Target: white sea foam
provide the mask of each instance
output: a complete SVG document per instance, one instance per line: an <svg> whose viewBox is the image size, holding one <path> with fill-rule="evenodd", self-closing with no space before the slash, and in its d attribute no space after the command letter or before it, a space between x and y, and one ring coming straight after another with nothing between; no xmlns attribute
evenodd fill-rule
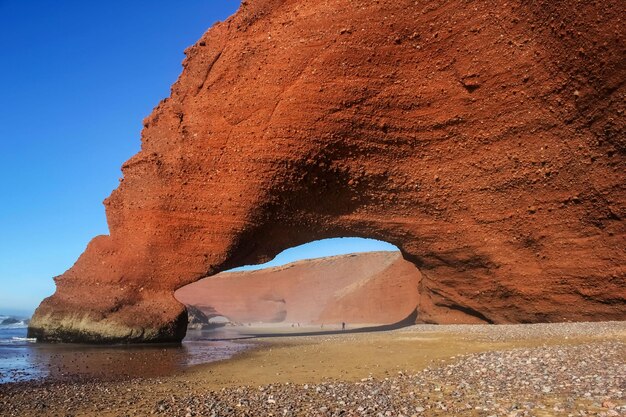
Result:
<svg viewBox="0 0 626 417"><path fill-rule="evenodd" d="M20 337L12 337L12 340L17 341L15 342L24 341L34 343L38 340L36 338Z"/></svg>
<svg viewBox="0 0 626 417"><path fill-rule="evenodd" d="M21 317L10 316L4 315L0 315L0 330L5 329L15 329L24 328L28 327L28 320ZM7 323L3 324L2 322L8 319L17 320L17 322L13 323Z"/></svg>

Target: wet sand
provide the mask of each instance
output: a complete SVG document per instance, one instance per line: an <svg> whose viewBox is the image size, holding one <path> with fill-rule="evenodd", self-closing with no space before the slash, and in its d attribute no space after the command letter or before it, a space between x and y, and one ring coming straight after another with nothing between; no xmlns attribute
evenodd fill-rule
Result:
<svg viewBox="0 0 626 417"><path fill-rule="evenodd" d="M181 344L159 344L103 346L72 344L43 344L23 342L0 345L0 383L42 380L49 382L103 381L107 380L116 381L138 377L160 377L179 373L190 366L227 359L247 348L249 344L229 340L238 334L220 330L216 332L211 332L210 336L221 340L206 341L208 335L204 332L190 332L190 337Z"/></svg>
<svg viewBox="0 0 626 417"><path fill-rule="evenodd" d="M0 415L220 415L298 415L374 415L466 415L470 416L577 415L625 415L626 408L626 322L500 326L416 326L388 332L303 336L270 337L254 339L256 347L229 360L192 367L171 376L112 381L82 381L36 382L0 385ZM297 331L288 329L273 329L274 333Z"/></svg>

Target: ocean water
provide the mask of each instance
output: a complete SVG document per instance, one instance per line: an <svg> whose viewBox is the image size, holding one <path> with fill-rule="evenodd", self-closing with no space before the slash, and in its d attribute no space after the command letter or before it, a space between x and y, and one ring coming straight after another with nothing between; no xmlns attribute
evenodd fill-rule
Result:
<svg viewBox="0 0 626 417"><path fill-rule="evenodd" d="M43 344L27 338L27 326L25 322L8 325L0 325L0 384L37 380L74 381L123 379L137 377L159 377L181 372L194 365L227 359L251 346L247 341L237 340L238 336L223 329L208 331L190 331L181 345L130 345L99 346L72 344ZM0 322L7 317L0 315Z"/></svg>
<svg viewBox="0 0 626 417"><path fill-rule="evenodd" d="M0 383L9 382L9 376L11 373L16 380L20 380L25 377L27 365L27 358L21 353L29 349L29 346L32 342L26 339L27 329L27 324L23 320L14 324L0 325ZM0 315L0 323L6 319L11 317Z"/></svg>

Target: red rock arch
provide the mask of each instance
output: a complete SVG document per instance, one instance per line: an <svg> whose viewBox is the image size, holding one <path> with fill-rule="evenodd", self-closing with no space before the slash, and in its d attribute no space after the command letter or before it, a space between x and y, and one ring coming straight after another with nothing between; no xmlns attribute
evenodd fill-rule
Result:
<svg viewBox="0 0 626 417"><path fill-rule="evenodd" d="M195 280L241 264L264 261L285 248L312 240L346 235L375 238L393 243L421 270L435 309L453 305L479 313L494 322L623 318L626 312L624 290L625 238L624 108L623 25L624 1L579 5L552 2L352 1L255 0L244 3L236 15L212 28L186 52L183 74L172 88L171 97L161 102L144 123L141 151L123 165L124 180L105 202L110 235L96 237L72 268L56 279L57 292L41 304L31 322L30 334L44 340L103 342L179 341L184 335L184 308L171 296L174 290Z"/></svg>

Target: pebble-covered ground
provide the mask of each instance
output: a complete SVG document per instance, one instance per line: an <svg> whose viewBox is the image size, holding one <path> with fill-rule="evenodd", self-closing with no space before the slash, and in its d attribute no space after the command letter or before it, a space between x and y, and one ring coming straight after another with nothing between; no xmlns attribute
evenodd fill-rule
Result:
<svg viewBox="0 0 626 417"><path fill-rule="evenodd" d="M175 396L159 401L151 412L157 414L191 416L203 415L212 416L270 416L409 416L430 415L453 416L585 416L589 415L610 416L626 415L626 345L620 342L602 342L575 346L555 346L473 354L441 367L427 369L414 375L399 374L382 380L367 378L360 382L352 383L333 382L301 385L286 384L265 386L254 388L234 388L193 396Z"/></svg>
<svg viewBox="0 0 626 417"><path fill-rule="evenodd" d="M473 338L478 337L484 340L495 341L525 340L536 339L548 340L557 343L561 341L579 337L608 337L617 335L626 331L626 322L612 321L614 322L576 322L494 325L416 325L397 330L396 332L403 333L430 332L458 334Z"/></svg>
<svg viewBox="0 0 626 417"><path fill-rule="evenodd" d="M191 381L154 378L118 382L48 383L0 385L0 416L40 415L101 415L230 416L496 416L503 417L526 416L626 416L626 348L625 323L566 324L499 326L438 326L430 330L442 333L461 332L471 338L500 340L538 339L546 342L533 347L514 348L457 356L436 363L418 372L401 371L384 378L367 377L355 382L328 381L299 384L282 383L259 386L238 386L212 389ZM392 333L396 337L408 337L428 330L423 326L417 326Z"/></svg>

